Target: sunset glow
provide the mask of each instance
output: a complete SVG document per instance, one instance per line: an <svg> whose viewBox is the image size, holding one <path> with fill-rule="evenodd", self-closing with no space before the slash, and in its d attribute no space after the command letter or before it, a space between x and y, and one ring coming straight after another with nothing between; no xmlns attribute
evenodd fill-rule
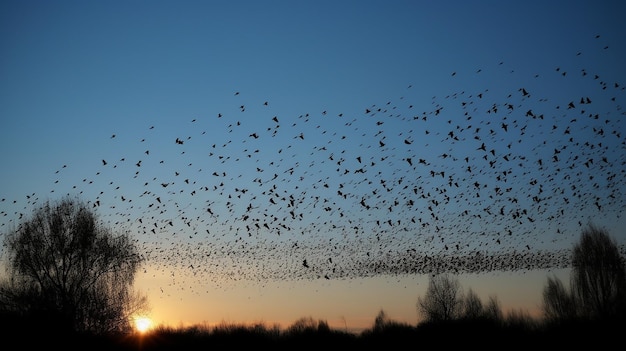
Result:
<svg viewBox="0 0 626 351"><path fill-rule="evenodd" d="M132 301L112 301L131 310L118 314L134 338L145 341L159 340L162 328L263 322L285 328L308 316L341 330L371 329L381 309L389 319L414 326L426 318L416 307L434 275L448 273L458 279L463 292L474 291L485 305L494 296L503 310L543 316L543 290L551 276L568 283L572 267L571 253L589 221L603 228L626 250L626 63L626 1L509 1L200 1L108 2L4 0L0 2L0 48L1 52L0 128L0 241L29 226L37 210L66 198L83 202L97 221L94 226L132 246L133 255L111 250L129 272L116 287L127 288ZM0 247L0 278L5 278L15 256L8 245Z"/></svg>
<svg viewBox="0 0 626 351"><path fill-rule="evenodd" d="M138 332L143 333L149 331L153 324L151 319L147 317L143 316L141 317L136 317L134 320L135 328Z"/></svg>

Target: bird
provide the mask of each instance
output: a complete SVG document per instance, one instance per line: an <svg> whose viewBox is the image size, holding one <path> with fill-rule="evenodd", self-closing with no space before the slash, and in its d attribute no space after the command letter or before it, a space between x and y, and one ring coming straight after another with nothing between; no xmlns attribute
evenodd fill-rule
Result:
<svg viewBox="0 0 626 351"><path fill-rule="evenodd" d="M517 81L526 69L496 77L510 85L493 83L495 87L451 86L448 94L433 96L430 101L404 94L350 107L359 113L337 112L322 102L313 107L314 113L288 114L263 100L246 100L250 94L223 93L232 100L226 110L205 112L213 119L172 116L177 128L162 128L161 120L148 118L135 130L124 130L124 138L105 142L117 145L130 133L131 140L141 140L141 149L108 145L98 152L103 164L83 171L63 158L52 169L51 190L65 193L70 189L95 196L90 205L103 211L105 221L124 231L139 234L152 264L170 272L176 267L192 267L195 279L219 280L240 279L345 279L383 274L427 274L439 271L475 272L564 267L568 256L560 251L547 255L536 249L551 233L537 234L539 223L559 233L557 240L570 237L583 212L588 216L616 215L623 207L623 146L623 83L604 79L605 68L586 67L583 75L563 75L565 65L559 65L558 83L569 86L555 99L548 87L549 74L530 74ZM496 62L475 71L482 80L489 71L503 71ZM457 67L451 76L465 77L463 69ZM20 200L16 199L15 217L22 213ZM124 163L143 153L143 161ZM292 258L305 269L293 269ZM555 72L552 64L543 71ZM24 201L35 201L31 193ZM244 114L229 112L239 108Z"/></svg>

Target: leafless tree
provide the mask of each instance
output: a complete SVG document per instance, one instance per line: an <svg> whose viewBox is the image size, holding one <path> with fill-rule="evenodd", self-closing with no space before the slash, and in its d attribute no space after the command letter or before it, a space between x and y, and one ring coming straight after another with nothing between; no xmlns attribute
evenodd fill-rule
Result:
<svg viewBox="0 0 626 351"><path fill-rule="evenodd" d="M321 332L329 332L330 328L325 320L316 320L311 317L302 317L296 321L285 330L287 334L295 335L304 333Z"/></svg>
<svg viewBox="0 0 626 351"><path fill-rule="evenodd" d="M573 252L572 263L573 268L572 285L574 295L583 315L593 319L612 319L618 317L623 317L626 312L626 267L615 242L609 235L606 230L590 224L582 233L579 243L575 245Z"/></svg>
<svg viewBox="0 0 626 351"><path fill-rule="evenodd" d="M462 316L463 318L475 320L484 317L484 308L481 300L479 296L470 288L466 294L463 300L463 307Z"/></svg>
<svg viewBox="0 0 626 351"><path fill-rule="evenodd" d="M49 323L46 327L56 326L59 330L100 332L125 331L131 327L130 314L147 309L147 299L131 290L135 274L143 260L128 235L114 235L99 223L95 214L82 202L77 199L67 197L55 203L48 202L35 210L32 218L26 220L4 238L7 251L7 279L0 284L0 307L4 311L27 317L36 322Z"/></svg>
<svg viewBox="0 0 626 351"><path fill-rule="evenodd" d="M571 288L569 293L557 277L548 278L548 283L543 292L543 309L544 315L548 321L570 320L576 318L582 318L588 320L605 320L626 319L626 266L615 241L611 238L606 230L591 224L582 231L580 240L574 247L572 255L572 275L570 281Z"/></svg>
<svg viewBox="0 0 626 351"><path fill-rule="evenodd" d="M384 330L386 325L387 325L391 322L389 318L385 312L381 309L375 319L374 324L374 328L373 326L374 331L382 331Z"/></svg>
<svg viewBox="0 0 626 351"><path fill-rule="evenodd" d="M476 321L480 320L485 321L498 322L503 319L502 311L498 300L495 295L490 296L487 303L485 305L478 295L470 288L462 299L462 309L460 318L471 321Z"/></svg>
<svg viewBox="0 0 626 351"><path fill-rule="evenodd" d="M562 282L556 277L550 278L549 276L547 284L544 288L543 293L543 303L542 308L545 319L550 322L553 322L561 320L571 320L575 318L577 313L576 310L576 305L574 301L573 296L569 294Z"/></svg>
<svg viewBox="0 0 626 351"><path fill-rule="evenodd" d="M454 320L462 313L463 299L461 288L459 281L447 274L433 275L429 280L429 285L424 297L418 297L417 307L424 320L430 322L438 322Z"/></svg>
<svg viewBox="0 0 626 351"><path fill-rule="evenodd" d="M490 296L488 301L485 307L484 308L484 312L487 318L492 319L490 320L498 321L503 319L503 315L499 300L498 299L495 295L491 295L493 296Z"/></svg>

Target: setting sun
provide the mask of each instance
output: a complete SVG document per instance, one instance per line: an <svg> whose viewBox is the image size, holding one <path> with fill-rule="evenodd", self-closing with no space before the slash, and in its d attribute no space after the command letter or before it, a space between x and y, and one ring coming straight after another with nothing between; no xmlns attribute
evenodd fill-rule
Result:
<svg viewBox="0 0 626 351"><path fill-rule="evenodd" d="M152 321L150 318L146 317L136 317L134 321L135 321L135 327L138 332L143 333L144 333L150 329L152 325Z"/></svg>

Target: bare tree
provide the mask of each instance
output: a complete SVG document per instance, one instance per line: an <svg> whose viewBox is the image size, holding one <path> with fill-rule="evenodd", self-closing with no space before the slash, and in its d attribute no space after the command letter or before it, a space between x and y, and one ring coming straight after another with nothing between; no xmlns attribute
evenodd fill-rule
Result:
<svg viewBox="0 0 626 351"><path fill-rule="evenodd" d="M570 320L576 318L583 318L589 320L613 320L626 318L626 266L615 241L609 236L607 231L590 224L582 233L580 240L574 247L572 255L572 275L570 281L571 288L569 293L557 277L548 278L548 283L543 292L543 309L544 315L548 321Z"/></svg>
<svg viewBox="0 0 626 351"><path fill-rule="evenodd" d="M115 235L99 224L96 217L85 204L78 200L67 197L54 204L48 202L36 210L32 218L23 222L5 237L5 246L8 250L8 279L0 284L0 307L6 312L12 312L39 322L52 321L54 326L62 330L99 332L124 331L131 327L130 318L131 314L147 309L147 299L131 291L135 274L142 261L136 247L127 235Z"/></svg>
<svg viewBox="0 0 626 351"><path fill-rule="evenodd" d="M484 308L481 300L479 296L470 288L465 296L463 300L463 308L462 317L466 319L475 320L484 317Z"/></svg>
<svg viewBox="0 0 626 351"><path fill-rule="evenodd" d="M374 331L379 331L379 332L384 330L386 325L387 325L391 322L389 318L385 312L381 309L375 319L374 324L374 328L373 326Z"/></svg>
<svg viewBox="0 0 626 351"><path fill-rule="evenodd" d="M311 317L302 317L296 321L285 330L287 334L295 335L304 333L323 332L329 332L330 328L325 320L316 320Z"/></svg>
<svg viewBox="0 0 626 351"><path fill-rule="evenodd" d="M460 317L463 319L471 321L479 321L477 320L497 322L501 321L503 317L499 302L495 295L490 296L488 302L484 304L478 295L470 288L463 298L462 301L462 309Z"/></svg>
<svg viewBox="0 0 626 351"><path fill-rule="evenodd" d="M544 288L543 293L543 303L542 308L544 317L547 321L552 322L563 320L571 320L575 318L577 313L576 310L576 305L574 301L573 296L569 294L562 282L556 277L550 278L549 276L547 284Z"/></svg>
<svg viewBox="0 0 626 351"><path fill-rule="evenodd" d="M491 296L490 296L488 301L484 309L485 316L490 319L495 321L499 321L503 319L503 315L499 300L498 300L497 296L493 295Z"/></svg>
<svg viewBox="0 0 626 351"><path fill-rule="evenodd" d="M626 267L620 253L617 245L605 229L599 228L590 224L582 233L579 243L574 247L572 261L573 270L572 287L576 301L585 316L594 319L612 319L618 317L623 317L626 312Z"/></svg>
<svg viewBox="0 0 626 351"><path fill-rule="evenodd" d="M450 321L458 318L462 311L463 303L462 293L459 281L446 274L435 275L430 277L429 284L424 298L418 296L418 301L417 306L418 310L423 317L425 321L432 322Z"/></svg>

